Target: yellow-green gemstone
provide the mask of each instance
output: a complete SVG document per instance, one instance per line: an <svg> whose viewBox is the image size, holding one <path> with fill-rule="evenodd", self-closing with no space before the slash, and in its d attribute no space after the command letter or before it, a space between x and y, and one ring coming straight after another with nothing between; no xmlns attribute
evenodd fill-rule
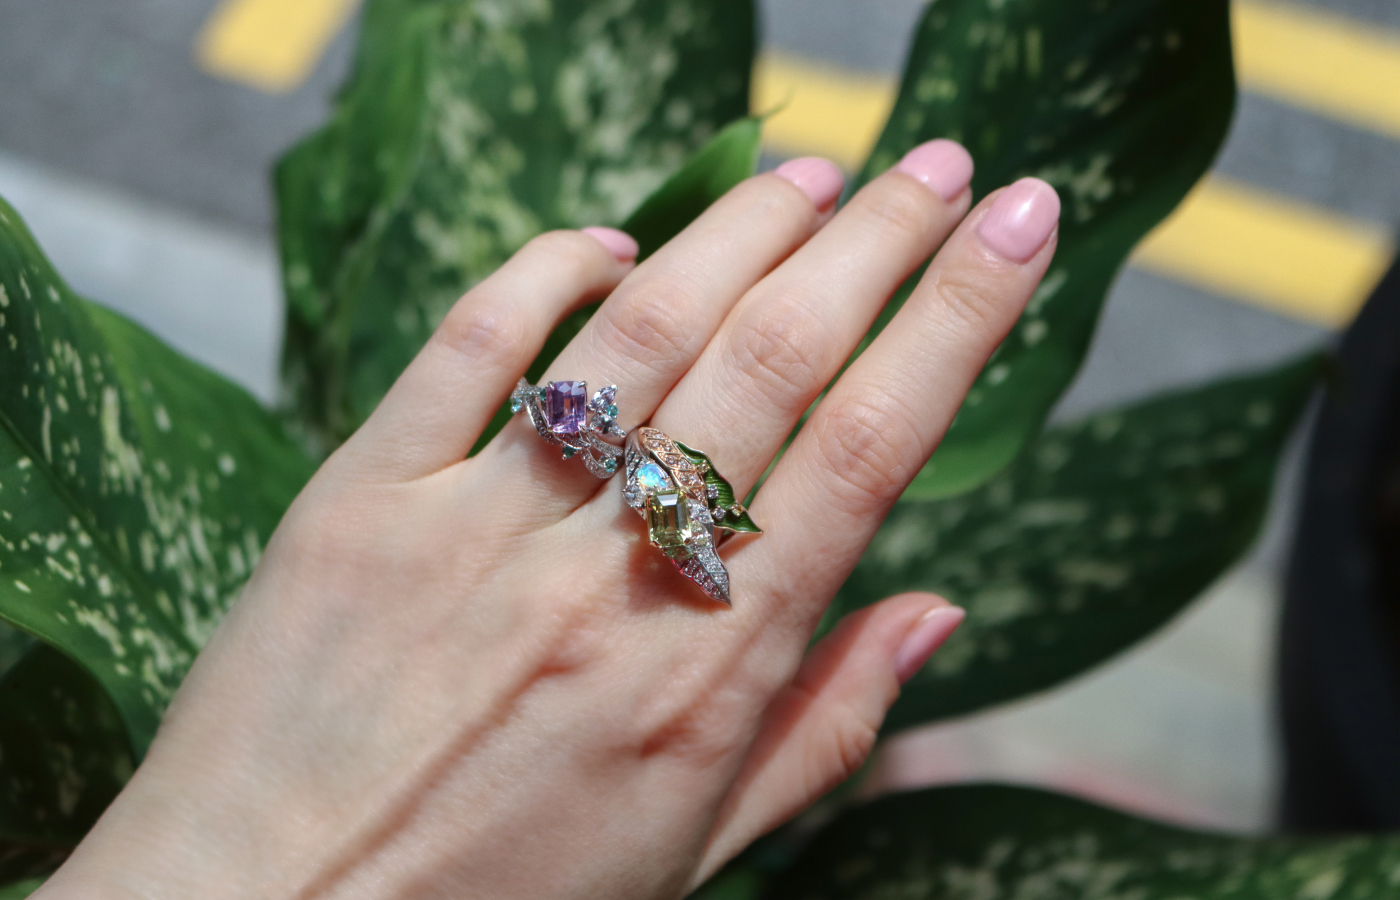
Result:
<svg viewBox="0 0 1400 900"><path fill-rule="evenodd" d="M684 547L686 542L692 535L692 525L685 496L680 491L664 491L652 495L647 505L647 518L650 540L656 546L667 551Z"/></svg>

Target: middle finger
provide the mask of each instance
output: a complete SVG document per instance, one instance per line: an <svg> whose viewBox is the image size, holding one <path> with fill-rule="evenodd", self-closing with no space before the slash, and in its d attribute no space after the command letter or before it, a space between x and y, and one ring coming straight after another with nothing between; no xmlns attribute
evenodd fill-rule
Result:
<svg viewBox="0 0 1400 900"><path fill-rule="evenodd" d="M740 497L754 484L808 406L839 371L896 290L946 239L970 207L971 156L958 144L939 139L915 148L895 167L869 184L822 230L739 302L706 350L657 411L652 424L674 438L709 453L718 471L731 481Z"/></svg>

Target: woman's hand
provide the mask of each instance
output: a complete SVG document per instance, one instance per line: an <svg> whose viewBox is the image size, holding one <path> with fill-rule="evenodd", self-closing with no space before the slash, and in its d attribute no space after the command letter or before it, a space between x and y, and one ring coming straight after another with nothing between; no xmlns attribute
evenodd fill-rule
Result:
<svg viewBox="0 0 1400 900"><path fill-rule="evenodd" d="M237 605L198 660L137 775L40 898L649 898L682 896L745 846L847 777L864 759L898 687L957 625L962 613L932 595L902 595L854 615L803 658L814 627L893 503L934 450L968 388L1035 288L1053 255L1059 203L1050 187L1028 178L990 197L968 215L972 162L961 148L943 140L918 148L832 217L842 178L829 162L801 159L742 183L643 265L632 266L635 244L616 231L546 233L462 299L367 423L323 467L286 516ZM463 459L558 322L582 304L608 298L545 376L616 385L624 429L647 422L708 454L742 496L758 481L800 418L838 373L899 285L937 249L937 257L895 319L828 391L751 506L766 533L725 544L735 607L712 603L648 544L645 525L623 501L619 477L602 483L542 441L519 416L475 458Z"/></svg>

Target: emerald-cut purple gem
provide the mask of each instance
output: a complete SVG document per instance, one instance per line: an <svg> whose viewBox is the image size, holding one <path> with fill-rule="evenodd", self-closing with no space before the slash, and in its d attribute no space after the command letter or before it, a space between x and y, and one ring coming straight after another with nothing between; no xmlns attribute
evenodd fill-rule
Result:
<svg viewBox="0 0 1400 900"><path fill-rule="evenodd" d="M547 425L553 433L564 435L577 435L586 423L587 408L586 383L582 381L561 381L549 383L546 390L545 407Z"/></svg>

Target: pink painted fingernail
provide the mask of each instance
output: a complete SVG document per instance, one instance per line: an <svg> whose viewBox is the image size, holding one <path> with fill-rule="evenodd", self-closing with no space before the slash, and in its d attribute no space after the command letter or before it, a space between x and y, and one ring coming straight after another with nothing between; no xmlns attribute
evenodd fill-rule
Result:
<svg viewBox="0 0 1400 900"><path fill-rule="evenodd" d="M774 174L789 181L807 194L819 212L824 212L833 207L844 187L844 175L834 163L820 157L807 157L787 161L774 170Z"/></svg>
<svg viewBox="0 0 1400 900"><path fill-rule="evenodd" d="M897 678L902 685L922 669L935 650L947 640L965 618L965 610L954 606L940 606L927 613L911 627L895 657L895 667Z"/></svg>
<svg viewBox="0 0 1400 900"><path fill-rule="evenodd" d="M998 254L1016 263L1026 263L1043 247L1053 232L1058 222L1061 206L1057 193L1050 185L1036 178L1023 178L1003 190L976 229L985 244Z"/></svg>
<svg viewBox="0 0 1400 900"><path fill-rule="evenodd" d="M639 246L636 240L624 232L613 228L594 226L581 229L582 233L589 235L597 240L619 261L625 263L635 260L639 252Z"/></svg>
<svg viewBox="0 0 1400 900"><path fill-rule="evenodd" d="M911 176L927 186L946 202L951 201L968 188L975 170L971 155L958 143L944 139L936 139L922 144L909 151L894 168L898 171Z"/></svg>

